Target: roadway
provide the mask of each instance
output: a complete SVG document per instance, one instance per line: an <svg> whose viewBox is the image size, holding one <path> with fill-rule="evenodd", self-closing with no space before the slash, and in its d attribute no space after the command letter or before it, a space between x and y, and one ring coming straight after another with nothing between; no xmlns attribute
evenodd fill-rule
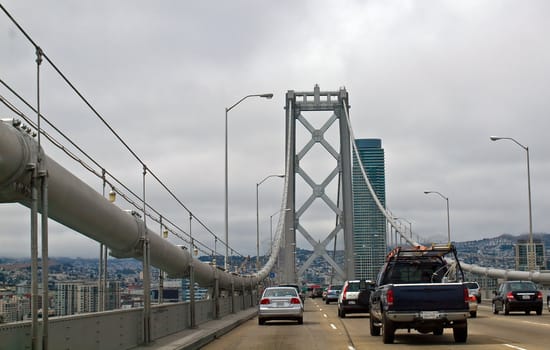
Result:
<svg viewBox="0 0 550 350"><path fill-rule="evenodd" d="M469 319L469 334L467 343L456 344L454 341L451 329L446 329L441 337L430 334L420 334L415 331L397 330L395 343L386 345L382 343L381 337L370 336L368 314L349 315L342 319L337 317L337 307L335 303L327 305L320 299L308 299L305 304L304 324L299 326L296 322L272 321L260 327L256 316L235 329L202 348L207 350L228 349L261 349L266 350L285 349L342 349L349 350L390 348L395 349L408 349L422 347L433 349L446 349L450 347L455 349L504 350L508 349L523 350L546 350L550 348L550 314L545 306L542 316L513 313L507 317L502 314L492 315L489 302L480 304L477 317Z"/></svg>

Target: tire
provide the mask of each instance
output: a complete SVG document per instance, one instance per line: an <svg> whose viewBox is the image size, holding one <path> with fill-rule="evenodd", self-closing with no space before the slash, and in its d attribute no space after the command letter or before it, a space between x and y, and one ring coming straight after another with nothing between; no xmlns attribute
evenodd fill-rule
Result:
<svg viewBox="0 0 550 350"><path fill-rule="evenodd" d="M370 317L370 335L373 336L380 336L381 332L381 327L376 325L372 314L371 312L369 319Z"/></svg>
<svg viewBox="0 0 550 350"><path fill-rule="evenodd" d="M496 305L493 301L492 306L492 310L493 314L497 315L499 312L499 311L496 307Z"/></svg>
<svg viewBox="0 0 550 350"><path fill-rule="evenodd" d="M525 310L525 315L529 315L530 314L530 310Z"/></svg>
<svg viewBox="0 0 550 350"><path fill-rule="evenodd" d="M342 318L342 313L340 307L338 307L337 312L338 317L341 318Z"/></svg>
<svg viewBox="0 0 550 350"><path fill-rule="evenodd" d="M536 314L540 316L541 314L542 316L542 308L543 310L542 305L541 307L536 309Z"/></svg>
<svg viewBox="0 0 550 350"><path fill-rule="evenodd" d="M328 299L326 299L325 302L327 305L330 303Z"/></svg>
<svg viewBox="0 0 550 350"><path fill-rule="evenodd" d="M439 336L443 335L444 329L442 328L436 328L435 330L434 328L433 334L437 336Z"/></svg>
<svg viewBox="0 0 550 350"><path fill-rule="evenodd" d="M466 324L462 327L453 328L453 333L454 339L456 343L465 343L468 335L467 324L465 323Z"/></svg>
<svg viewBox="0 0 550 350"><path fill-rule="evenodd" d="M340 313L341 317L341 318L345 318L346 317L346 313L344 309L342 309Z"/></svg>
<svg viewBox="0 0 550 350"><path fill-rule="evenodd" d="M264 325L265 324L265 320L260 318L258 320L258 324L260 325Z"/></svg>
<svg viewBox="0 0 550 350"><path fill-rule="evenodd" d="M505 310L503 310L505 315L509 315L510 312L508 303L505 302L503 305L503 309Z"/></svg>
<svg viewBox="0 0 550 350"><path fill-rule="evenodd" d="M395 328L393 322L387 318L385 314L384 313L382 317L383 329L383 343L386 344L393 344L395 337Z"/></svg>
<svg viewBox="0 0 550 350"><path fill-rule="evenodd" d="M301 325L303 324L303 317L301 317L297 319L298 324Z"/></svg>
<svg viewBox="0 0 550 350"><path fill-rule="evenodd" d="M477 311L472 311L471 310L470 315L472 318L476 318L477 316Z"/></svg>

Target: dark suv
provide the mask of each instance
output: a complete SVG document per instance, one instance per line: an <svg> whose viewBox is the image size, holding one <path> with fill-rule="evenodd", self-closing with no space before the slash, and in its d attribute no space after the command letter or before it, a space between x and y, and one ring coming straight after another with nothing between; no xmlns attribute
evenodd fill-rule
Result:
<svg viewBox="0 0 550 350"><path fill-rule="evenodd" d="M492 310L494 314L498 314L502 310L506 316L512 311L523 311L528 315L531 311L535 311L537 315L541 315L543 307L543 297L541 291L538 290L536 285L531 281L506 281L500 285L498 291L493 292L495 295L492 300Z"/></svg>

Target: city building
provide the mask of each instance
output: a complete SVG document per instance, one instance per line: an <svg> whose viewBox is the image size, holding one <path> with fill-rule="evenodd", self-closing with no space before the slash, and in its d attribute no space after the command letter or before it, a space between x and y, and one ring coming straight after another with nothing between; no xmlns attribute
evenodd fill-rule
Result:
<svg viewBox="0 0 550 350"><path fill-rule="evenodd" d="M514 246L515 254L515 265L516 270L523 271L529 271L528 257L529 239L518 239ZM547 267L545 252L545 246L543 240L536 238L538 239L533 239L533 242L535 254L535 263L534 270L545 270Z"/></svg>
<svg viewBox="0 0 550 350"><path fill-rule="evenodd" d="M62 316L82 313L99 312L99 301L100 295L97 281L71 281L69 282L58 282L56 285L55 312L56 316ZM111 310L121 308L120 282L116 281L108 281L107 286L106 306L105 310Z"/></svg>
<svg viewBox="0 0 550 350"><path fill-rule="evenodd" d="M353 161L352 181L353 203L353 249L355 265L354 270L355 278L375 279L387 253L386 242L387 225L385 216L379 209L372 196L364 179L358 160L354 154ZM385 207L386 203L385 180L385 162L384 153L380 139L355 139L360 158L367 176L381 204Z"/></svg>

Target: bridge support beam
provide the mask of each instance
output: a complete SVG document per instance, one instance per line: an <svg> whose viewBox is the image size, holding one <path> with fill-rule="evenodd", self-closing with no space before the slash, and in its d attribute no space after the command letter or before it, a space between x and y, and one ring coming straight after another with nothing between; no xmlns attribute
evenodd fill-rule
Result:
<svg viewBox="0 0 550 350"><path fill-rule="evenodd" d="M347 91L343 88L338 91L328 92L322 92L316 85L313 92L302 92L288 91L286 95L286 156L288 160L286 172L287 176L287 196L286 207L289 211L285 216L283 245L279 258L282 263L281 273L281 282L296 283L300 277L296 272L296 231L300 232L303 236L314 248L314 256L301 266L299 272L300 276L318 256L323 258L334 267L342 279L354 278L353 235L353 218L351 174L352 165L351 160L351 143L348 124L346 116L349 108ZM335 215L335 228L328 227L326 233L329 239L319 239L308 232L300 220L304 213L310 209L316 199L322 200ZM336 162L336 166L321 183L316 183L300 164L308 152L317 144L321 145ZM325 246L343 230L345 246L344 269L340 268L333 259L329 258ZM311 187L311 196L297 208L296 197L296 173ZM296 121L300 121L303 127L311 133L311 138L301 150L296 150ZM307 119L305 115L311 112L332 112L327 121L319 128L314 127ZM338 120L340 142L336 147L331 145L324 136L325 132ZM326 193L329 186L338 175L338 189L331 196Z"/></svg>

